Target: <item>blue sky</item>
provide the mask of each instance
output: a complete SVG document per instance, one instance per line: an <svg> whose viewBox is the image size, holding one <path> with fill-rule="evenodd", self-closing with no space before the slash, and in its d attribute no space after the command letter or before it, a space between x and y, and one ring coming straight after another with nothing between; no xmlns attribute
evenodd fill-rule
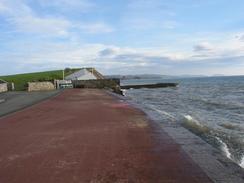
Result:
<svg viewBox="0 0 244 183"><path fill-rule="evenodd" d="M170 75L193 74L213 75L217 74L232 75L244 75L244 0L238 0L150 0L51 0L0 0L0 75L58 69L66 67L95 67L105 74L165 74Z"/></svg>

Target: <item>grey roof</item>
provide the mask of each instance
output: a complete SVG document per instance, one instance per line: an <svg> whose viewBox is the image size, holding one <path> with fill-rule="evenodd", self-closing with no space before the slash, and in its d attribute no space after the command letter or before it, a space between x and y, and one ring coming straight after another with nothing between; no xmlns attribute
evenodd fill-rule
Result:
<svg viewBox="0 0 244 183"><path fill-rule="evenodd" d="M0 80L0 84L4 83L8 83L7 82L1 79Z"/></svg>
<svg viewBox="0 0 244 183"><path fill-rule="evenodd" d="M96 78L97 77L93 75L95 74L93 74L85 68L82 69L76 72L65 77L66 81L67 79L70 80L76 80L76 79L81 77L84 76L90 75L94 77L92 78Z"/></svg>
<svg viewBox="0 0 244 183"><path fill-rule="evenodd" d="M86 72L86 69L82 69L78 71L73 73L74 74L72 74L66 77L69 78L76 78L86 74L87 70Z"/></svg>

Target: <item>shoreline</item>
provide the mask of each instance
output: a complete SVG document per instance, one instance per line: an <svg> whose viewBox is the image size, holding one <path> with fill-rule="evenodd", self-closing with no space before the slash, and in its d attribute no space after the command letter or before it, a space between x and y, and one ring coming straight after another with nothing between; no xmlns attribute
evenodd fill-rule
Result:
<svg viewBox="0 0 244 183"><path fill-rule="evenodd" d="M140 105L125 97L123 99L131 105L144 112L152 122L155 126L160 128L172 138L175 142L181 146L184 150L194 161L214 182L227 183L231 182L240 183L244 182L244 169L230 159L229 159L218 149L209 144L200 137L195 134L187 129L183 127L179 124L166 122L167 121L162 121L155 117L159 115L156 111L149 110Z"/></svg>

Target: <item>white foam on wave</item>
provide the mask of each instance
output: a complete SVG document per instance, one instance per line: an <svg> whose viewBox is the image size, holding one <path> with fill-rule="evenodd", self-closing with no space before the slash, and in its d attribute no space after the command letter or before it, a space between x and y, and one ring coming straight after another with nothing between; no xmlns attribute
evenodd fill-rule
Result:
<svg viewBox="0 0 244 183"><path fill-rule="evenodd" d="M173 121L176 121L176 118L172 115L169 113L168 112L157 109L155 106L151 105L149 105L149 107L158 113L165 116Z"/></svg>
<svg viewBox="0 0 244 183"><path fill-rule="evenodd" d="M126 95L127 90L125 89L121 89L121 90L123 94L123 96L127 96Z"/></svg>
<svg viewBox="0 0 244 183"><path fill-rule="evenodd" d="M211 132L207 130L207 127L203 125L198 121L191 116L189 115L183 115L185 119L185 123L187 126L187 128L190 128L197 132L201 132L206 133L206 132L211 134ZM235 159L232 155L228 146L221 138L214 136L220 144L220 148L223 153L224 153L227 158L237 163L240 167L244 168L244 154L242 157L240 161L235 160ZM211 137L213 135L212 133Z"/></svg>
<svg viewBox="0 0 244 183"><path fill-rule="evenodd" d="M192 116L188 115L184 115L184 118L189 121L194 121Z"/></svg>
<svg viewBox="0 0 244 183"><path fill-rule="evenodd" d="M185 121L186 126L192 128L197 132L211 133L207 130L207 127L201 124L199 124L201 123L192 117L193 116L188 115L184 115ZM220 144L221 151L224 153L227 158L239 164L240 167L244 168L244 154L243 156L240 161L240 162L235 161L234 158L233 158L229 148L228 149L228 145L222 140L221 139L221 138L214 136Z"/></svg>
<svg viewBox="0 0 244 183"><path fill-rule="evenodd" d="M243 168L244 168L244 154L241 160L239 165Z"/></svg>
<svg viewBox="0 0 244 183"><path fill-rule="evenodd" d="M200 122L192 117L193 116L187 115L183 115L183 116L185 119L186 120L189 122L194 123L199 126L201 127L204 125L200 124Z"/></svg>
<svg viewBox="0 0 244 183"><path fill-rule="evenodd" d="M210 134L211 133L211 129L209 127L202 124L196 119L189 115L183 115L182 113L182 115L184 119L182 125L187 129L191 131L197 135L205 136Z"/></svg>
<svg viewBox="0 0 244 183"><path fill-rule="evenodd" d="M219 137L216 137L216 139L220 142L222 151L224 152L227 158L232 159L231 156L231 154L227 145L227 144L222 141Z"/></svg>

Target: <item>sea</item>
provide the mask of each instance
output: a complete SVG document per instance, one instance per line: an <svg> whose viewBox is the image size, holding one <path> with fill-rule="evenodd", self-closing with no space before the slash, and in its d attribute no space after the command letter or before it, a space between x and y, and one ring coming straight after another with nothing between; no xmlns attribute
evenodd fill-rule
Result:
<svg viewBox="0 0 244 183"><path fill-rule="evenodd" d="M228 158L244 168L244 76L219 77L186 78L168 79L135 79L121 80L121 85L146 84L150 84L166 82L176 82L180 84L176 87L166 88L148 89L144 88L140 89L132 89L124 90L124 93L127 99L147 110L152 110L159 114L157 116L157 121L164 123L172 122L182 126L200 137L208 143L217 148Z"/></svg>

